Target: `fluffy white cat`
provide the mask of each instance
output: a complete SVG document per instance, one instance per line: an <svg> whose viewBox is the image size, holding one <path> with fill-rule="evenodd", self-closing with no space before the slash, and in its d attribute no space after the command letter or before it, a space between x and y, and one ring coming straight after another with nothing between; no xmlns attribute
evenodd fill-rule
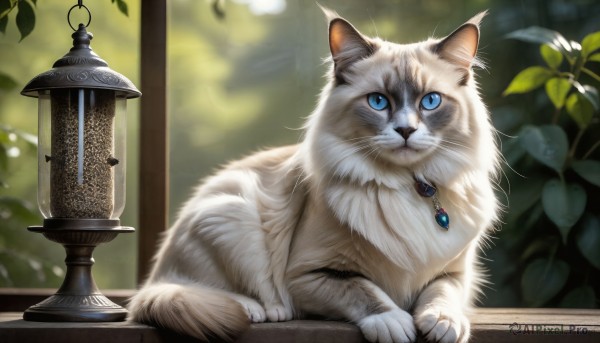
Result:
<svg viewBox="0 0 600 343"><path fill-rule="evenodd" d="M148 280L130 302L131 319L204 339L214 336L232 339L252 322L281 321L313 315L356 323L370 342L406 342L416 340L418 331L432 342L466 342L469 337L469 323L466 314L478 285L476 254L482 240L496 221L498 205L492 188L498 165L498 153L487 111L478 94L472 67L479 64L476 58L479 35L479 23L484 13L477 15L448 36L413 44L401 45L362 35L347 21L328 11L332 70L317 107L306 124L304 140L298 145L268 150L237 161L205 180L181 211L176 223L167 231Z"/></svg>

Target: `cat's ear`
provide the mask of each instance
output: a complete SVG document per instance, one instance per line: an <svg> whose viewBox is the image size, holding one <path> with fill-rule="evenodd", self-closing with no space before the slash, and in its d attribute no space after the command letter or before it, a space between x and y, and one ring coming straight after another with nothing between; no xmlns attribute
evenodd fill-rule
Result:
<svg viewBox="0 0 600 343"><path fill-rule="evenodd" d="M487 11L484 11L473 17L440 42L434 46L434 51L442 58L463 68L469 69L476 61L475 57L477 52L480 32L479 29L480 22L487 13Z"/></svg>
<svg viewBox="0 0 600 343"><path fill-rule="evenodd" d="M344 70L354 63L370 56L376 51L376 45L364 36L347 21L328 9L321 7L328 18L329 22L329 44L332 57L334 64L335 74L337 78L341 78Z"/></svg>
<svg viewBox="0 0 600 343"><path fill-rule="evenodd" d="M329 25L329 44L331 53L334 60L342 54L347 54L359 59L367 57L373 53L373 47L362 34L355 29L352 24L339 17L331 18Z"/></svg>

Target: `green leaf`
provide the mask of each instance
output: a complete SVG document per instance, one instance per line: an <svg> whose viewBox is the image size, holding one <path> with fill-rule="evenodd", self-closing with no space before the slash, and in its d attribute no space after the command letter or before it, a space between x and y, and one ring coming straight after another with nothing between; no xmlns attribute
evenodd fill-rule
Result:
<svg viewBox="0 0 600 343"><path fill-rule="evenodd" d="M12 78L8 75L1 72L0 73L0 90L7 91L9 91L17 87L17 82Z"/></svg>
<svg viewBox="0 0 600 343"><path fill-rule="evenodd" d="M502 155L506 158L507 166L512 166L514 165L525 156L527 155L527 151L522 147L518 138L513 138L508 140L502 144Z"/></svg>
<svg viewBox="0 0 600 343"><path fill-rule="evenodd" d="M579 93L573 93L567 98L566 105L567 112L571 117L578 125L580 129L584 129L588 127L592 120L593 119L594 109L591 103L584 96Z"/></svg>
<svg viewBox="0 0 600 343"><path fill-rule="evenodd" d="M572 167L574 171L587 181L599 187L600 187L600 161L590 160L584 160L580 161L576 161L572 163Z"/></svg>
<svg viewBox="0 0 600 343"><path fill-rule="evenodd" d="M29 2L25 1L19 1L18 6L18 11L16 17L16 24L21 35L20 42L29 35L33 30L35 26L35 13L33 8Z"/></svg>
<svg viewBox="0 0 600 343"><path fill-rule="evenodd" d="M8 163L9 165L8 159L9 157L8 156L6 147L4 145L0 145L0 171L6 171L8 168Z"/></svg>
<svg viewBox="0 0 600 343"><path fill-rule="evenodd" d="M532 43L547 44L559 51L564 55L575 57L576 53L572 49L570 43L559 33L555 31L540 27L533 26L528 28L519 30L510 33L505 37Z"/></svg>
<svg viewBox="0 0 600 343"><path fill-rule="evenodd" d="M590 56L589 55L588 61L600 62L600 53L595 53Z"/></svg>
<svg viewBox="0 0 600 343"><path fill-rule="evenodd" d="M577 82L575 82L574 85L579 93L585 97L592 105L595 110L600 110L600 97L597 89L593 87L588 85L584 85L582 86Z"/></svg>
<svg viewBox="0 0 600 343"><path fill-rule="evenodd" d="M587 194L581 186L577 184L566 184L557 179L552 179L545 183L542 193L542 203L545 213L558 228L561 233L564 243L566 244L569 232L584 212L587 200Z"/></svg>
<svg viewBox="0 0 600 343"><path fill-rule="evenodd" d="M544 67L537 66L533 66L525 69L518 73L513 79L507 88L503 93L504 96L511 94L525 93L535 89L539 87L549 80L552 76L552 71Z"/></svg>
<svg viewBox="0 0 600 343"><path fill-rule="evenodd" d="M592 53L596 50L600 48L600 31L592 33L591 33L584 37L581 44L582 48L582 52L585 57Z"/></svg>
<svg viewBox="0 0 600 343"><path fill-rule="evenodd" d="M524 271L521 281L521 288L524 300L529 306L538 307L543 305L557 294L559 293L566 283L570 270L569 265L565 262L559 259L553 260L541 258L535 260L528 265Z"/></svg>
<svg viewBox="0 0 600 343"><path fill-rule="evenodd" d="M5 16L0 18L0 32L5 33L8 21L8 16Z"/></svg>
<svg viewBox="0 0 600 343"><path fill-rule="evenodd" d="M562 128L556 125L545 125L540 127L530 126L526 126L519 137L519 141L524 149L533 157L545 165L560 173L562 172L568 151L568 139L566 134Z"/></svg>
<svg viewBox="0 0 600 343"><path fill-rule="evenodd" d="M544 179L540 177L531 177L524 180L524 183L515 185L510 191L509 206L510 210L507 214L507 220L513 220L517 217L526 212L528 216L532 213L528 210L539 201L544 184Z"/></svg>
<svg viewBox="0 0 600 343"><path fill-rule="evenodd" d="M546 92L548 96L556 108L559 109L563 107L565 103L566 97L571 88L571 82L565 78L554 77L547 81L545 86Z"/></svg>
<svg viewBox="0 0 600 343"><path fill-rule="evenodd" d="M12 6L11 0L0 0L0 18L2 18L6 17L11 10L13 5Z"/></svg>
<svg viewBox="0 0 600 343"><path fill-rule="evenodd" d="M491 117L494 128L504 133L509 133L522 127L524 120L527 116L526 112L519 107L507 106L498 106L493 108Z"/></svg>
<svg viewBox="0 0 600 343"><path fill-rule="evenodd" d="M8 15L12 9L12 5L11 0L0 0L0 32L5 33L8 21Z"/></svg>
<svg viewBox="0 0 600 343"><path fill-rule="evenodd" d="M553 46L546 44L540 45L540 52L543 58L549 67L553 69L557 69L561 64L563 60L563 55L557 50Z"/></svg>
<svg viewBox="0 0 600 343"><path fill-rule="evenodd" d="M565 296L561 301L559 306L563 308L585 308L590 309L595 308L596 296L593 288L589 286L581 286L572 290L568 293Z"/></svg>
<svg viewBox="0 0 600 343"><path fill-rule="evenodd" d="M588 213L583 218L580 226L581 228L577 234L575 239L580 252L595 268L600 269L600 220L599 218Z"/></svg>
<svg viewBox="0 0 600 343"><path fill-rule="evenodd" d="M117 6L121 13L122 13L126 16L128 16L128 7L127 3L123 0L116 0Z"/></svg>

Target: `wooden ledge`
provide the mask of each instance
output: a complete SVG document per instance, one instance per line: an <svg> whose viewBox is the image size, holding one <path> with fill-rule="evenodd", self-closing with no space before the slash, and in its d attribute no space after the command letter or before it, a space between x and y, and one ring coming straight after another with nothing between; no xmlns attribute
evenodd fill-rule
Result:
<svg viewBox="0 0 600 343"><path fill-rule="evenodd" d="M586 342L600 342L600 310L554 309L480 308L470 316L472 324L472 342L566 342L571 343ZM23 321L21 312L0 312L0 341L4 343L41 342L45 343L58 342L64 343L95 342L125 343L136 342L152 343L167 342L195 342L192 339L176 335L170 332L145 325L127 322L105 323L55 323ZM365 342L358 328L352 324L328 321L295 320L290 322L254 324L237 342L242 343L275 342L295 342L360 343Z"/></svg>

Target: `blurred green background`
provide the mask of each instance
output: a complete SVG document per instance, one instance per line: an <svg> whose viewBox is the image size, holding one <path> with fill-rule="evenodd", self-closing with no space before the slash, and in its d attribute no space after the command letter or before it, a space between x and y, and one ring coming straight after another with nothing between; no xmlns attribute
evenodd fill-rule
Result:
<svg viewBox="0 0 600 343"><path fill-rule="evenodd" d="M170 218L172 223L179 207L199 181L224 163L265 147L296 143L302 134L298 129L314 106L328 67L322 60L328 55L326 20L314 1L288 0L259 1L247 0L209 1L171 0L169 4L168 53L168 73L170 136ZM488 67L477 72L481 93L489 108L511 168L505 164L499 197L507 207L501 229L484 255L492 284L484 289L483 304L491 306L569 306L562 301L571 290L586 285L591 288L573 306L597 307L600 293L597 269L582 256L572 239L557 243L553 241L559 232L539 209L541 186L536 184L537 175L550 172L532 168L532 161L515 148L515 138L525 124L541 123L554 113L543 91L535 91L525 95L502 96L503 91L518 72L528 66L543 63L537 45L506 39L505 35L515 30L535 25L559 31L567 38L579 41L588 33L600 30L600 1L584 0L446 0L332 1L320 0L319 4L337 11L365 34L403 43L418 41L431 36L442 37L480 11L488 9L490 14L484 19L479 53ZM19 95L20 89L34 76L49 69L54 61L66 53L72 44L65 14L75 1L37 0L35 30L22 43L11 13L5 35L0 35L0 72L9 75L18 85L12 90L0 90L0 125L37 135L37 102ZM26 230L25 226L41 224L41 218L11 213L10 209L0 208L0 287L58 287L62 278L64 252L62 247ZM100 289L136 287L136 235L143 233L143 228L137 228L137 168L139 100L128 101L128 122L127 203L121 222L138 230L134 235L121 235L111 243L96 249L94 274ZM96 34L91 46L109 65L139 85L139 42L140 0L127 0L129 16L124 16L110 0L86 1L94 18L88 30ZM37 164L35 149L21 139L6 146L19 148L19 155L13 150L0 177L9 187L0 189L0 196L20 199L36 210ZM547 256L564 258L571 266L571 273L557 275L561 288L542 304L535 304L523 298L521 282L528 264L534 257ZM599 187L586 184L588 197L587 212L598 217ZM597 119L581 141L592 143L600 138ZM567 133L572 137L569 122L565 119ZM590 157L600 161L596 150ZM517 207L516 215L510 216L512 207ZM592 79L590 84L597 88L599 83Z"/></svg>

